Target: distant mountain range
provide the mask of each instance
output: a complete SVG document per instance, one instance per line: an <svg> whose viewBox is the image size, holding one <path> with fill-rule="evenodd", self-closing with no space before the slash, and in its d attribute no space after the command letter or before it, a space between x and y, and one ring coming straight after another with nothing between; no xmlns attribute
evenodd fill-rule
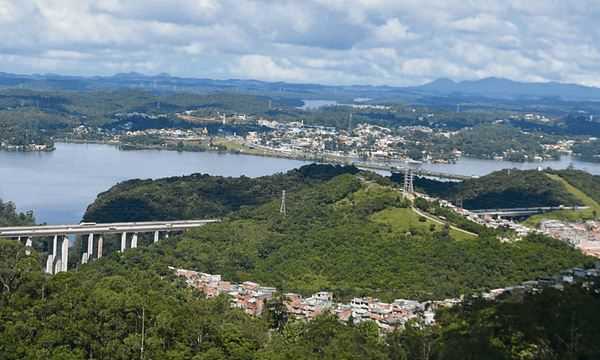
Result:
<svg viewBox="0 0 600 360"><path fill-rule="evenodd" d="M0 88L17 87L33 89L77 90L82 91L87 90L133 88L157 91L187 91L198 92L231 91L288 97L333 99L371 98L379 100L417 98L426 96L445 97L477 97L495 99L506 99L559 98L563 100L592 101L600 101L600 88L554 82L538 83L519 82L501 78L489 78L456 82L449 79L441 79L419 86L405 87L361 85L339 86L312 84L303 84L233 79L221 80L174 77L168 74L148 75L133 72L116 74L112 76L98 76L88 77L51 74L41 74L25 75L6 73L0 73Z"/></svg>
<svg viewBox="0 0 600 360"><path fill-rule="evenodd" d="M414 90L432 94L448 95L455 94L483 96L493 98L536 97L559 97L568 100L596 100L600 99L600 88L572 84L568 84L553 82L540 83L518 82L506 79L490 77L478 80L456 82L449 79L439 79L427 84L421 86L413 87Z"/></svg>

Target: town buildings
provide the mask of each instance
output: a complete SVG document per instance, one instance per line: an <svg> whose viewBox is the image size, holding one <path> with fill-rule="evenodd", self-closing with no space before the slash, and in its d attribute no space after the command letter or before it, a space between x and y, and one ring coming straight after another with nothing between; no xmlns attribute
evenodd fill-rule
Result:
<svg viewBox="0 0 600 360"><path fill-rule="evenodd" d="M299 320L310 321L322 314L329 313L335 315L341 322L357 324L367 321L373 321L383 333L404 327L407 322L413 320L424 326L435 324L436 311L458 305L464 301L463 297L440 300L420 301L405 299L397 299L390 303L383 302L376 298L368 297L354 298L348 303L335 302L333 292L322 291L305 298L298 293L286 293L281 296L288 314ZM242 310L251 316L261 316L265 311L268 301L274 298L277 288L266 287L254 282L248 281L238 284L222 280L221 276L170 267L178 276L183 277L188 285L201 291L208 299L227 294L230 298L231 306ZM472 295L491 301L507 296L541 292L543 288L551 287L561 290L568 285L579 283L586 287L590 278L600 277L600 260L594 268L586 269L581 268L567 269L556 275L523 282L517 285L494 289L478 294Z"/></svg>

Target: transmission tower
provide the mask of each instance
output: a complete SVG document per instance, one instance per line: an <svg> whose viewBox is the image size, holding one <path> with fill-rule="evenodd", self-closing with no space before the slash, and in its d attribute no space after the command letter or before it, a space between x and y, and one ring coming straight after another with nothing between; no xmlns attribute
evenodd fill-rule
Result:
<svg viewBox="0 0 600 360"><path fill-rule="evenodd" d="M286 216L287 215L286 202L285 203L286 197L286 192L284 189L282 192L281 204L280 209L280 213L284 215L282 216Z"/></svg>
<svg viewBox="0 0 600 360"><path fill-rule="evenodd" d="M412 169L408 167L407 166L404 170L404 186L403 184L404 195L413 194L414 192L414 183L413 185L414 179L414 174Z"/></svg>

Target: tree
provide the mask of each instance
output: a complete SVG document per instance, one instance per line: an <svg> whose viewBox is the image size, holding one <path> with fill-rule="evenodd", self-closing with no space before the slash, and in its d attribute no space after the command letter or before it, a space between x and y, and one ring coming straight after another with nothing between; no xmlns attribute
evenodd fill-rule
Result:
<svg viewBox="0 0 600 360"><path fill-rule="evenodd" d="M40 266L35 252L28 256L24 245L17 241L13 240L0 239L0 284L2 287L0 294L2 298L8 296L16 290L23 282L28 272L39 270Z"/></svg>
<svg viewBox="0 0 600 360"><path fill-rule="evenodd" d="M285 298L281 295L275 295L267 304L267 314L271 327L272 328L278 331L280 331L284 328L288 321L289 316L284 302Z"/></svg>

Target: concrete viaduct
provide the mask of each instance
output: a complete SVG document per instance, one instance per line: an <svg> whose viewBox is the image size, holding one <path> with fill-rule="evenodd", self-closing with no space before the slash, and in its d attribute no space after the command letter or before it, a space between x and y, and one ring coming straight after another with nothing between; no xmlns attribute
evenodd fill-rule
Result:
<svg viewBox="0 0 600 360"><path fill-rule="evenodd" d="M162 232L166 238L170 232L177 232L199 227L221 221L214 219L211 220L192 220L137 222L107 223L100 224L92 223L83 223L75 225L53 225L0 228L0 238L26 239L26 252L29 256L33 238L53 238L46 265L46 272L50 274L67 271L69 246L68 236L72 235L87 236L87 248L82 257L82 263L86 263L94 258L101 258L103 251L104 234L121 234L121 243L120 252L127 250L128 234L131 234L129 243L131 248L138 248L138 233L154 233L154 242L158 242ZM96 240L96 250L94 253L94 240Z"/></svg>
<svg viewBox="0 0 600 360"><path fill-rule="evenodd" d="M500 217L516 217L533 215L551 211L566 210L584 210L590 208L587 206L569 206L559 205L561 206L547 207L539 207L521 208L499 209L489 209L469 210L473 213L480 215L486 215Z"/></svg>

